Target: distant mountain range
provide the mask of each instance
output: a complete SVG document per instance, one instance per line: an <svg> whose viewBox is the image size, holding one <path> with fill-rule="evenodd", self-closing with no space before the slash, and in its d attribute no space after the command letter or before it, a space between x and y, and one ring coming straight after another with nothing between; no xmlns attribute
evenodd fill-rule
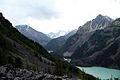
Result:
<svg viewBox="0 0 120 80"><path fill-rule="evenodd" d="M49 43L48 41L48 43L45 47L47 50L56 52L57 54L57 52L61 47L61 46L65 44L66 40L71 36L75 34L77 31L77 29L76 29L72 31L71 31L63 36L61 36L57 38L52 39Z"/></svg>
<svg viewBox="0 0 120 80"><path fill-rule="evenodd" d="M41 32L37 31L31 27L27 25L17 25L16 28L18 31L30 39L35 40L33 41L37 42L43 46L44 46L52 39L50 38L47 36L45 36L47 35Z"/></svg>
<svg viewBox="0 0 120 80"><path fill-rule="evenodd" d="M46 35L52 39L57 38L61 36L63 36L69 33L69 31L65 31L61 30L55 33L53 32L51 32Z"/></svg>
<svg viewBox="0 0 120 80"><path fill-rule="evenodd" d="M114 20L107 16L98 15L96 18L90 21L89 21L79 28L76 34L75 34L69 38L68 39L64 45L63 45L59 51L64 57L68 57L72 59L71 63L76 65L83 66L98 66L109 67L113 68L120 69L120 62L119 64L120 56L120 24L120 20L119 18L115 20Z"/></svg>
<svg viewBox="0 0 120 80"><path fill-rule="evenodd" d="M17 25L17 26L15 26L18 31L30 39L35 41L35 42L37 42L43 46L46 46L48 44L48 42L52 40L53 41L55 38L58 38L61 37L60 39L62 38L62 36L65 36L64 38L66 38L66 39L72 35L72 32L70 32L70 34L68 34L69 33L69 31L68 32L67 31L61 31L61 30L58 32L56 33L51 32L51 33L48 34L44 34L44 33L35 30L36 30L29 26L28 25ZM75 33L73 32L73 33ZM58 44L58 45L60 45ZM52 39L53 39L53 40ZM61 45L62 45L62 44Z"/></svg>

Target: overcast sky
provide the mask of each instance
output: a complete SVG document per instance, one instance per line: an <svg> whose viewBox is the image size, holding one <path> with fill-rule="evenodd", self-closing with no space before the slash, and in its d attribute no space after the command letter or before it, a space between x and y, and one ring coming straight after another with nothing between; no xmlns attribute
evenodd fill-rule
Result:
<svg viewBox="0 0 120 80"><path fill-rule="evenodd" d="M30 26L39 31L46 33L52 32L56 32L60 30L64 30L66 31L76 29L80 26L82 26L85 22L90 20L94 18L99 14L105 15L109 16L114 19L120 17L120 0L0 0L0 12L2 12L5 17L11 21L14 26L16 25L25 24L29 25Z"/></svg>

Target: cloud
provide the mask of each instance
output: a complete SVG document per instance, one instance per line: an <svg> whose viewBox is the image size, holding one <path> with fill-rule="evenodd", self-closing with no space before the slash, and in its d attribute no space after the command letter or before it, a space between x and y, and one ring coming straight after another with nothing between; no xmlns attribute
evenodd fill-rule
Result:
<svg viewBox="0 0 120 80"><path fill-rule="evenodd" d="M82 26L85 22L90 20L94 18L99 14L105 15L109 16L114 19L120 17L120 0L30 0L0 0L0 8L1 10L8 19L14 23L14 25L19 24L27 24L31 26L35 29L37 30L45 33L54 32L61 30L66 30L64 31L76 29L80 26Z"/></svg>
<svg viewBox="0 0 120 80"><path fill-rule="evenodd" d="M25 18L30 16L34 18L41 19L39 20L46 19L50 19L55 17L56 19L58 15L57 9L56 11L54 7L55 3L55 0L31 0L33 1L27 0L0 0L0 6L1 12L2 12L11 20L15 22L15 24L20 24L25 21Z"/></svg>

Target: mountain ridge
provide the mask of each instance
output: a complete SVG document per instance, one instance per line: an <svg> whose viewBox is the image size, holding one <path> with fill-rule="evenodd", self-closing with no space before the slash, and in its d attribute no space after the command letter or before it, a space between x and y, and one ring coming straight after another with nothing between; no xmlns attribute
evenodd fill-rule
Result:
<svg viewBox="0 0 120 80"><path fill-rule="evenodd" d="M92 23L93 26L88 25L88 23L90 24L91 22L88 22L84 25L78 29L77 33L70 37L62 47L60 50L61 51L64 53L62 55L67 58L70 58L71 60L71 64L77 65L80 66L97 66L111 68L120 69L120 65L119 61L120 57L120 43L119 45L120 39L120 18L117 19L113 21L113 20L107 18L108 20L106 24L104 19L98 21L99 25L104 25L99 27L98 24L94 24ZM96 22L95 19L91 20L94 22ZM106 18L106 16L102 16L102 17ZM90 29L91 26L94 29ZM101 15L100 16L99 14L100 18L101 19ZM99 19L98 16L96 18ZM89 28L89 29L86 28L90 27ZM97 30L95 29L98 28ZM89 26L86 26L87 25Z"/></svg>
<svg viewBox="0 0 120 80"><path fill-rule="evenodd" d="M111 26L104 28L106 29L96 31L92 36L85 44L80 47L78 47L78 48L75 52L71 57L73 59L72 62L73 64L85 66L100 66L104 67L113 68L120 69L120 68L119 64L120 65L119 61L120 55L120 43L119 45L120 39L120 25L114 26L113 27L114 21L111 25ZM80 63L81 61L81 65ZM116 20L115 21L116 23ZM85 63L87 64L84 64Z"/></svg>
<svg viewBox="0 0 120 80"><path fill-rule="evenodd" d="M81 25L78 29L77 33L71 37L66 41L65 45L62 45L64 46L60 49L60 53L64 55L62 56L69 57L73 54L77 47L83 45L81 44L85 44L83 43L88 40L91 35L96 31L94 30L98 30L102 28L103 29L111 24L113 20L111 18L109 19L108 20L108 16L106 20L106 16L99 15L94 19L92 19L92 20L85 23L81 28ZM91 28L93 29L90 29Z"/></svg>
<svg viewBox="0 0 120 80"><path fill-rule="evenodd" d="M112 23L113 19L109 18L111 17L101 15L100 13L97 17L96 15L96 18L86 22L83 26L82 24L82 27L80 27L79 26L78 31L84 30L82 31L86 32L84 31L89 32L94 31L99 29L103 29L107 26L108 26Z"/></svg>
<svg viewBox="0 0 120 80"><path fill-rule="evenodd" d="M27 25L18 25L16 26L15 26L17 30L30 39L35 40L33 41L37 42L43 46L45 46L51 39L45 34L41 32L37 31L31 27Z"/></svg>

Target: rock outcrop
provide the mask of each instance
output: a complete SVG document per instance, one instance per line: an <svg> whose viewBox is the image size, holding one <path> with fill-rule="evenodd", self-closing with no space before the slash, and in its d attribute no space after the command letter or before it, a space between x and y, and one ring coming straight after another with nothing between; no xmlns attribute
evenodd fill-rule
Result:
<svg viewBox="0 0 120 80"><path fill-rule="evenodd" d="M57 76L45 73L41 72L36 72L31 70L29 71L26 69L15 68L10 64L6 64L8 65L2 66L0 68L0 80L72 80L72 79L65 77Z"/></svg>

